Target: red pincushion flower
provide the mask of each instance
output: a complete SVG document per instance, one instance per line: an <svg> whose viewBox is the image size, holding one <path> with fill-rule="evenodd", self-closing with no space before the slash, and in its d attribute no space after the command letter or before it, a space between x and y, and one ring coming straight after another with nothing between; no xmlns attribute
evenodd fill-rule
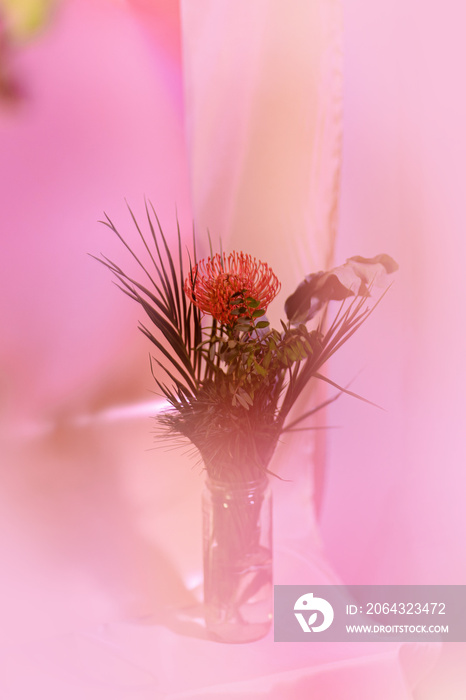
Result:
<svg viewBox="0 0 466 700"><path fill-rule="evenodd" d="M193 268L192 273L185 281L184 291L191 300L200 310L213 316L217 321L228 326L234 325L238 318L238 313L232 314L232 310L237 309L237 305L233 303L239 294L245 300L250 297L260 304L255 308L265 310L270 302L274 299L281 286L279 280L267 264L259 261L247 254L232 252L228 256L217 254L212 258L203 259ZM247 315L251 312L245 312L243 316Z"/></svg>

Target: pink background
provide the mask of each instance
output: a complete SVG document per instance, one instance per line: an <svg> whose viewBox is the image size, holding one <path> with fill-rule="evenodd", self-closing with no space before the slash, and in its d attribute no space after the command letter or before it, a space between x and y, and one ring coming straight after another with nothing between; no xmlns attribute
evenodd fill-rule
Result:
<svg viewBox="0 0 466 700"><path fill-rule="evenodd" d="M459 3L449 3L442 12L428 4L413 1L380 6L364 2L353 3L345 12L344 142L338 259L357 251L369 255L384 249L399 261L400 271L383 305L354 342L342 351L332 372L342 380L358 370L364 370L353 386L388 410L386 414L346 401L335 407L333 419L343 425L340 435L330 443L327 496L323 524L324 538L343 577L354 582L433 583L464 583L466 574L466 559L462 554L465 531L463 499L465 451L463 436L465 381L464 364L465 337L464 327L465 291L461 279L465 243L462 186L466 141L463 128L466 105L458 80L464 56L459 35L462 16ZM346 542L342 542L335 513L346 522ZM349 466L347 454L355 455Z"/></svg>
<svg viewBox="0 0 466 700"><path fill-rule="evenodd" d="M397 0L387 5L361 0L343 3L343 152L338 222L331 210L337 162L308 162L314 136L339 143L339 95L320 101L332 114L329 130L305 132L313 113L310 96L315 80L306 69L326 46L327 36L317 35L308 54L289 53L288 62L273 52L276 35L261 35L261 43L247 42L247 29L224 2L196 4L210 21L199 27L192 3L184 2L181 17L175 3L138 0L127 5L104 0L70 0L62 3L48 29L14 52L14 67L27 95L22 105L0 107L1 236L0 277L1 448L0 541L3 565L0 575L3 644L128 614L145 614L156 599L162 606L187 593L181 582L198 575L198 553L187 545L186 531L198 525L199 474L177 463L168 474L154 467L150 420L107 420L105 410L152 401L147 345L136 329L139 313L110 283L109 276L86 254L103 252L120 261L123 251L97 221L107 212L117 225L131 232L124 197L142 218L144 195L152 199L165 228L173 234L176 207L183 231L190 232L193 216L201 236L205 228L271 263L289 291L311 264L321 268L331 261L333 228L337 228L335 264L354 254L390 253L401 265L393 287L365 328L340 353L327 372L342 384L355 377L352 389L385 407L384 413L345 397L332 407L326 421L342 427L329 433L320 526L326 562L347 583L466 583L464 441L465 357L463 259L465 243L464 182L466 101L462 90L464 11L451 0L439 8L414 0ZM464 647L453 644L436 674L421 689L420 700L457 697ZM308 28L310 7L303 2L280 31ZM262 74L264 56L272 90L257 103L253 80ZM272 153L263 151L261 121L270 112L263 125L281 134ZM252 37L266 8L258 1L248 26ZM338 3L328 3L324 27L338 21ZM158 530L172 533L168 552L153 535ZM305 523L314 528L311 486ZM219 45L225 62L219 66L213 60ZM270 172L273 163L282 163L276 181Z"/></svg>

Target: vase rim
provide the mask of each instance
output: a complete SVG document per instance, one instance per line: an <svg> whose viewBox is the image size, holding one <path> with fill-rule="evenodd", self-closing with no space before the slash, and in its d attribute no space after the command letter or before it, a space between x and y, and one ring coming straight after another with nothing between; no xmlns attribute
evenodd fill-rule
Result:
<svg viewBox="0 0 466 700"><path fill-rule="evenodd" d="M208 487L222 489L245 490L262 486L267 484L269 480L268 474L264 474L262 477L255 479L240 481L229 481L214 479L207 474L205 482Z"/></svg>

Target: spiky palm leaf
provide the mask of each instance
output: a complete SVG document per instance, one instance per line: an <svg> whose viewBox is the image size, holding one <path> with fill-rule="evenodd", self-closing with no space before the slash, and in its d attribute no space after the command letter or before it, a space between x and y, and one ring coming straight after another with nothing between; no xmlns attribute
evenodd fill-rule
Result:
<svg viewBox="0 0 466 700"><path fill-rule="evenodd" d="M156 278L119 232L109 217L103 222L118 238L122 242L150 282L150 288L127 274L115 263L105 256L98 257L92 256L108 268L118 280L117 286L128 296L141 306L154 328L161 332L165 343L150 329L141 322L139 328L165 359L165 364L154 358L183 396L195 396L209 363L199 348L202 336L200 311L193 305L186 303L185 295L181 292L184 275L183 268L183 254L180 230L177 221L178 249L178 276L172 255L158 218L152 206L146 203L145 209L152 242L152 248L143 233L131 209L128 207L131 216L150 262L156 274ZM157 380L160 389L169 401L173 403L174 395L167 387Z"/></svg>

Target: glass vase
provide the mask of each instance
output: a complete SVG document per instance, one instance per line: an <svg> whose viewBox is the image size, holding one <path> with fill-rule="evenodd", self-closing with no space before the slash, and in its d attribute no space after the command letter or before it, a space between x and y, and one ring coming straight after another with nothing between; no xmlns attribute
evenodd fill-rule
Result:
<svg viewBox="0 0 466 700"><path fill-rule="evenodd" d="M217 482L207 478L203 494L203 551L204 573L204 605L206 626L210 636L220 641L233 643L250 642L264 637L271 627L273 606L272 505L272 495L268 477L258 481L234 483Z"/></svg>

